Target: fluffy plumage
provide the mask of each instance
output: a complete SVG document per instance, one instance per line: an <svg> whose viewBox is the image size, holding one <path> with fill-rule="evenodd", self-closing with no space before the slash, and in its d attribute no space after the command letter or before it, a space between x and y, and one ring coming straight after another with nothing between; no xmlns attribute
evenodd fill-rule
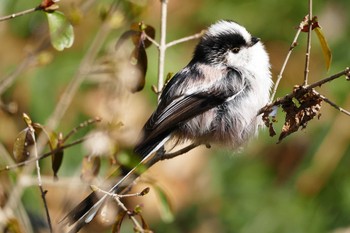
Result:
<svg viewBox="0 0 350 233"><path fill-rule="evenodd" d="M268 55L259 39L251 36L249 32L242 26L232 21L220 21L211 26L195 48L193 58L186 67L181 70L171 79L162 92L159 105L144 126L142 136L134 151L140 156L141 163L147 160L152 153L160 148L169 138L174 137L181 141L190 140L196 143L211 144L221 144L234 148L238 148L249 140L257 131L262 122L261 117L256 114L268 101L270 88L272 84L270 76L270 68ZM104 202L107 196L99 197L93 192L65 217L69 224L76 224L70 232L76 232L87 223L90 222ZM112 192L120 192L122 183L133 173L133 169L109 190Z"/></svg>
<svg viewBox="0 0 350 233"><path fill-rule="evenodd" d="M152 115L143 128L143 137L135 148L135 152L143 157L147 156L160 146L164 138L171 136L180 140L190 140L197 143L223 144L232 148L236 148L242 145L251 137L256 134L261 121L260 117L257 117L257 113L268 101L271 84L269 59L259 39L251 36L243 26L231 21L220 21L210 27L197 46L192 59L188 65L174 76L163 90L157 110Z"/></svg>

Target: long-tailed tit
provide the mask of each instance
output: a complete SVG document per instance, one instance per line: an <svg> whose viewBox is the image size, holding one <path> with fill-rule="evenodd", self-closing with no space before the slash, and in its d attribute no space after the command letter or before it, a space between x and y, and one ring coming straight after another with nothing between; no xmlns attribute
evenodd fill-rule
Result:
<svg viewBox="0 0 350 233"><path fill-rule="evenodd" d="M259 127L262 123L262 118L256 113L268 102L270 90L272 83L271 79L269 59L263 45L258 38L254 37L242 26L235 22L223 20L211 25L196 47L192 59L187 66L177 73L167 84L161 94L158 107L144 126L142 138L135 148L135 152L141 157L141 163L145 161L170 138L176 138L179 142L190 140L197 144L218 144L227 146L231 148L238 148L247 142L252 136L256 135ZM93 193L65 217L72 222L77 222L77 229L90 221L96 214L106 197L99 198ZM133 169L109 191L118 193L121 184L133 171Z"/></svg>

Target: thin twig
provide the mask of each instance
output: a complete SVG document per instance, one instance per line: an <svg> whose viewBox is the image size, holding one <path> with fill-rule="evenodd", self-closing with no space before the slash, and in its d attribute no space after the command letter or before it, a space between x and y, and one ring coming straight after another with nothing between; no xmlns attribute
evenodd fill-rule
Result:
<svg viewBox="0 0 350 233"><path fill-rule="evenodd" d="M163 88L164 82L164 66L165 62L166 42L166 30L167 12L167 8L168 0L161 0L161 15L160 42L158 48L159 52L158 65L158 83L157 88L159 92L158 96L158 100L160 97L160 92Z"/></svg>
<svg viewBox="0 0 350 233"><path fill-rule="evenodd" d="M275 83L273 91L270 98L270 103L272 102L274 98L281 80L283 76L282 76L283 74L290 57L291 54L294 49L297 45L297 40L300 34L302 28L301 26L303 22L302 21L295 36L292 43L291 44L287 55L285 59L279 74Z"/></svg>
<svg viewBox="0 0 350 233"><path fill-rule="evenodd" d="M127 213L129 217L132 221L138 233L139 232L145 232L145 231L141 225L133 215L126 207L122 201L119 199L125 195L120 196L117 194L108 192L99 188L100 187L92 186L91 186L94 191L98 191L111 197L115 199L119 207L120 207Z"/></svg>
<svg viewBox="0 0 350 233"><path fill-rule="evenodd" d="M308 23L308 28L307 45L306 55L305 64L304 77L304 81L303 86L309 85L308 84L308 79L310 62L311 50L312 24L312 0L309 0L309 6Z"/></svg>
<svg viewBox="0 0 350 233"><path fill-rule="evenodd" d="M325 78L310 85L304 86L302 87L305 92L312 89L316 87L320 87L324 84L340 77L344 75L349 76L350 76L350 70L348 67L344 69L344 70L329 77ZM281 98L276 99L275 101L267 105L261 109L259 110L258 115L259 115L267 111L271 110L273 106L278 106L296 96L297 93L298 95L298 92L293 92Z"/></svg>
<svg viewBox="0 0 350 233"><path fill-rule="evenodd" d="M25 166L22 171L20 175L18 176L16 184L14 185L12 189L9 193L10 193L9 197L6 203L3 207L2 209L4 213L10 213L12 210L16 209L20 202L21 196L25 187L23 183L23 179L26 175L31 174L34 168L33 166ZM57 114L57 112L53 113L49 121L51 127L47 127L54 131L54 129L56 127L52 127L57 125L57 120L58 122L61 118L57 116L63 116L63 113ZM40 136L36 142L37 146L37 153L40 154L43 150L47 142L47 138ZM4 228L0 223L0 232L3 232ZM39 49L35 50L37 51L43 47L43 46L39 46ZM46 40L44 45L45 47L47 45ZM6 216L10 216L11 215L7 214ZM83 9L87 11L87 8ZM25 66L22 70L26 67L28 66ZM86 5L85 3L82 5ZM16 72L19 73L21 72ZM14 75L17 76L19 75Z"/></svg>
<svg viewBox="0 0 350 233"><path fill-rule="evenodd" d="M42 10L40 8L36 7L37 8L28 9L17 13L13 13L13 14L1 17L0 18L0 22L3 21L7 20L21 16L32 13L38 10Z"/></svg>
<svg viewBox="0 0 350 233"><path fill-rule="evenodd" d="M179 40L175 40L166 44L166 48L168 48L178 44L181 43L196 39L201 38L205 32L205 30L202 30L202 31L193 35L178 39Z"/></svg>
<svg viewBox="0 0 350 233"><path fill-rule="evenodd" d="M73 129L63 138L62 143L63 143L70 137L74 134L78 132L81 129L87 127L87 126L101 121L101 118L99 117L95 117L94 119L90 119L81 123Z"/></svg>
<svg viewBox="0 0 350 233"><path fill-rule="evenodd" d="M319 97L324 101L336 109L345 114L349 116L350 116L350 112L342 108L334 103L326 97L315 91L316 95L317 93Z"/></svg>
<svg viewBox="0 0 350 233"><path fill-rule="evenodd" d="M52 227L51 220L47 203L46 199L46 195L47 191L44 190L42 186L42 183L40 169L39 160L36 161L37 178L38 184L43 202L46 214L46 216L50 232L53 232ZM35 135L34 134L35 130L33 129L31 125L27 125L29 126L30 134L34 143L34 148L33 146L34 153L34 157L37 158L39 157L36 145Z"/></svg>
<svg viewBox="0 0 350 233"><path fill-rule="evenodd" d="M42 159L47 157L58 152L59 151L63 150L81 143L85 141L87 138L85 137L80 139L79 139L68 144L64 145L49 152L45 153L40 156L32 158L33 159L28 160L18 163L12 165L8 165L3 168L0 169L0 173L4 171L10 170L13 169L24 166Z"/></svg>
<svg viewBox="0 0 350 233"><path fill-rule="evenodd" d="M161 151L157 152L159 154L157 154L147 163L147 167L149 167L160 161L164 160L171 159L178 156L186 153L195 148L199 146L201 144L192 143L194 144L192 144L177 151L170 153L165 153L165 151Z"/></svg>
<svg viewBox="0 0 350 233"><path fill-rule="evenodd" d="M320 87L324 84L340 77L344 75L349 76L350 74L350 68L348 67L346 68L342 71L331 76L318 81L314 83L307 86L306 85L306 89L311 89L316 87Z"/></svg>
<svg viewBox="0 0 350 233"><path fill-rule="evenodd" d="M159 49L159 45L160 47L159 43L145 33L145 35L147 39L148 40L153 44Z"/></svg>

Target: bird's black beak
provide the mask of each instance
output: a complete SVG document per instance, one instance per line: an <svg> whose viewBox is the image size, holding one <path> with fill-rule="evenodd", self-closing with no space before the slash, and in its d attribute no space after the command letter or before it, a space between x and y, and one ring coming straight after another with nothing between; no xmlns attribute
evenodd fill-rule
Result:
<svg viewBox="0 0 350 233"><path fill-rule="evenodd" d="M252 37L251 40L250 46L252 46L259 42L260 40L260 38L254 37Z"/></svg>

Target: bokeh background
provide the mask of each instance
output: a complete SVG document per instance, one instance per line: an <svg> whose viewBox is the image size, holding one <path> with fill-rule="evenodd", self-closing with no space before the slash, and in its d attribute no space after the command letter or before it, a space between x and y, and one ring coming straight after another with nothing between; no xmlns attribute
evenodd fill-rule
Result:
<svg viewBox="0 0 350 233"><path fill-rule="evenodd" d="M128 201L130 208L141 203L144 217L153 231L171 233L242 232L246 233L297 232L350 232L350 117L323 103L320 118L312 120L305 129L294 134L277 144L277 137L270 138L266 129L239 153L219 148L199 148L177 158L159 163L143 176L144 182L135 187L135 192L150 185L151 190L148 195ZM65 213L89 192L88 182L99 184L111 171L111 160L125 158L130 152L144 123L156 106L157 99L150 86L156 84L158 52L154 45L147 49L148 67L145 90L132 94L127 88L132 77L123 68L127 55L116 53L114 46L120 35L129 28L131 23L141 21L156 28L156 40L159 40L160 10L160 0L126 0L121 2L108 25L107 35L97 57L93 59L90 70L55 132L66 134L79 123L96 116L102 117L102 122L79 131L69 141L93 134L95 139L65 150L65 157L58 174L60 180L53 182L50 157L40 162L44 188L48 190L47 198L54 229ZM60 52L56 51L49 46L34 54L34 60L16 75L15 82L1 95L2 105L0 119L1 167L13 162L9 159L17 134L26 127L22 119L22 112L27 113L33 121L45 125L69 83L76 74L103 22L103 18L112 1L82 1L62 0L57 4L74 25L75 41L73 47ZM270 54L274 81L277 76L296 32L296 28L308 11L308 2L300 0L270 1L257 0L235 1L194 0L190 1L168 0L167 42L197 33L219 19L232 19L242 24L253 34L261 38ZM333 60L330 70L326 70L320 45L313 33L310 74L310 83L342 70L350 64L349 40L350 36L350 2L345 0L314 1L313 12L318 19L333 54ZM37 12L0 23L0 81L19 70L20 65L48 35L47 20L42 12ZM0 198L1 207L5 207L22 174L23 182L17 204L12 204L13 224L22 229L14 232L46 232L44 210L34 173L23 173L23 168L1 173ZM306 33L301 33L276 96L282 96L290 92L294 85L302 83L304 73ZM170 47L166 52L165 73L174 73L188 63L197 40ZM320 92L344 108L350 109L349 84L343 77L319 88ZM1 0L0 5L0 15L7 15L37 6L41 1ZM109 232L114 219L113 211L106 208L101 216L86 228L83 232ZM98 176L82 175L84 155L101 154L101 168ZM284 120L284 113L279 111L275 128L279 132ZM131 221L125 220L121 232L133 232ZM29 216L34 226L33 231L25 223ZM12 106L17 107L10 113L4 110ZM8 223L1 217L1 226Z"/></svg>

